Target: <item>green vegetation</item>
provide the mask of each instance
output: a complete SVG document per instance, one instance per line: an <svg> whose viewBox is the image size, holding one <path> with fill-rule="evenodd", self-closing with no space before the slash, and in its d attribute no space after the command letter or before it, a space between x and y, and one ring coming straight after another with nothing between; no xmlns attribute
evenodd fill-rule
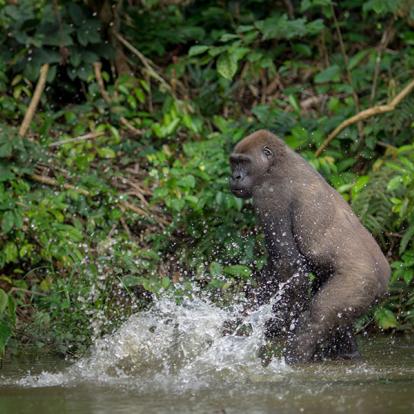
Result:
<svg viewBox="0 0 414 414"><path fill-rule="evenodd" d="M45 0L0 1L0 352L27 344L64 353L83 351L92 339L114 329L122 320L151 303L151 295L170 291L178 300L196 286L224 302L240 291L265 260L262 237L256 229L251 204L231 196L227 183L229 150L242 136L259 128L271 129L298 151L346 198L380 243L393 267L389 297L362 321L360 325L395 331L414 331L414 95L405 94L395 107L351 124L334 136L320 153L316 151L340 123L362 110L390 102L413 81L414 55L414 1L346 0L334 4L329 0L166 1L146 0L142 2ZM38 88L40 100L38 108L30 108L41 73L46 77L46 88ZM25 114L30 128L21 127Z"/></svg>

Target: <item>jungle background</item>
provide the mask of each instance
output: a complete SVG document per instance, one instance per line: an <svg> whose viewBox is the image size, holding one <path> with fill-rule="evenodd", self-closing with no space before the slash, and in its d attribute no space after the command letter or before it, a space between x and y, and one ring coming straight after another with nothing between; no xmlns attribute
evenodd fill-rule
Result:
<svg viewBox="0 0 414 414"><path fill-rule="evenodd" d="M82 353L95 338L112 331L130 315L150 305L154 297L169 294L178 302L188 295L207 293L212 300L225 304L247 285L266 260L262 236L255 222L251 202L235 198L228 190L228 154L236 142L258 128L270 129L306 158L345 198L382 247L393 268L389 296L358 322L357 332L384 331L391 334L410 333L414 328L414 92L414 0L280 0L212 1L170 0L78 1L56 0L0 0L0 351L17 352L28 347L72 355Z"/></svg>

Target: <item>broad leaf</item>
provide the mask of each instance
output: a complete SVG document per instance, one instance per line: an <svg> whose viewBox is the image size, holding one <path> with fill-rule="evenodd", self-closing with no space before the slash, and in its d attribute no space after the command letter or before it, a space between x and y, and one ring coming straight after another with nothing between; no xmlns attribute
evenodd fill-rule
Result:
<svg viewBox="0 0 414 414"><path fill-rule="evenodd" d="M5 234L9 233L13 227L15 223L15 217L12 211L6 211L3 216L1 225L2 231Z"/></svg>
<svg viewBox="0 0 414 414"><path fill-rule="evenodd" d="M4 312L8 304L8 295L4 290L0 288L0 316L3 315Z"/></svg>
<svg viewBox="0 0 414 414"><path fill-rule="evenodd" d="M231 80L234 76L237 71L238 67L236 60L230 55L226 52L226 53L221 54L217 62L217 70L220 75L226 79Z"/></svg>
<svg viewBox="0 0 414 414"><path fill-rule="evenodd" d="M396 318L394 314L391 310L384 308L380 308L376 310L375 314L375 318L379 326L383 329L388 329L397 327L398 323Z"/></svg>
<svg viewBox="0 0 414 414"><path fill-rule="evenodd" d="M229 266L225 266L223 270L227 275L235 277L246 278L250 277L251 273L252 273L250 268L246 266L242 265L233 265Z"/></svg>
<svg viewBox="0 0 414 414"><path fill-rule="evenodd" d="M315 83L319 83L336 82L340 81L340 69L338 65L332 65L316 75L314 79Z"/></svg>
<svg viewBox="0 0 414 414"><path fill-rule="evenodd" d="M208 46L204 45L198 45L196 46L192 46L189 51L188 54L190 56L196 56L202 54L208 50L209 48Z"/></svg>

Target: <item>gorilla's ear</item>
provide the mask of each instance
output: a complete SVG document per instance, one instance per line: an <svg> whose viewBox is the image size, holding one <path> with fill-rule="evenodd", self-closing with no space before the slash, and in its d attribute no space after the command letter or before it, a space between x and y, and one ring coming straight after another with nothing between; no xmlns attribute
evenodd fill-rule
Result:
<svg viewBox="0 0 414 414"><path fill-rule="evenodd" d="M263 149L263 151L264 155L268 158L272 158L273 156L273 151L267 146L266 145Z"/></svg>

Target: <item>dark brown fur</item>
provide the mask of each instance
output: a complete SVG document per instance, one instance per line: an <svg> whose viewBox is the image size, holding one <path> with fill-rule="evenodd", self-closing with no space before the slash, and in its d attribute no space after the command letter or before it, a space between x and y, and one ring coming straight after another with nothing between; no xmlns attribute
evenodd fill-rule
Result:
<svg viewBox="0 0 414 414"><path fill-rule="evenodd" d="M255 209L264 231L268 253L268 263L262 275L258 292L259 300L265 301L277 293L281 298L274 306L275 318L269 325L269 335L288 332L288 342L286 353L287 360L293 362L308 361L317 358L356 355L357 351L352 332L352 323L386 292L390 271L389 265L376 242L370 234L361 224L346 202L304 159L289 148L279 139L268 131L260 130L248 136L238 143L230 157L232 168L231 188L235 195L246 198L252 197ZM316 275L316 289L309 299L309 271ZM280 290L280 282L286 283Z"/></svg>

